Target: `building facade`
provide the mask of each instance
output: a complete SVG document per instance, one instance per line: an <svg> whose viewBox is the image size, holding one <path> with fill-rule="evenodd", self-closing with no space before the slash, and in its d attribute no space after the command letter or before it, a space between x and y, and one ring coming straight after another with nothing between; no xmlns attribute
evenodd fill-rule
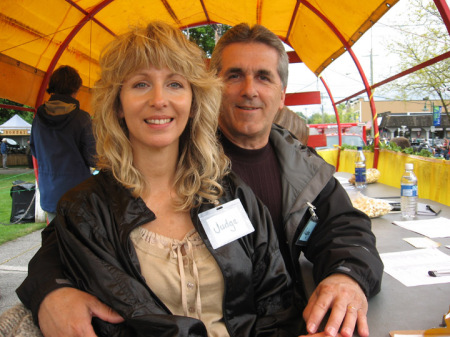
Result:
<svg viewBox="0 0 450 337"><path fill-rule="evenodd" d="M450 121L443 108L440 115L440 122L438 126L433 117L433 107L442 105L442 101L419 100L411 101L375 101L375 106L377 113L377 121L381 139L389 139L401 135L411 139L419 139L421 138L426 140L438 138L439 139L450 138ZM369 101L365 101L362 97L350 103L354 111L359 111L361 122L366 123L367 129L372 129L372 114Z"/></svg>

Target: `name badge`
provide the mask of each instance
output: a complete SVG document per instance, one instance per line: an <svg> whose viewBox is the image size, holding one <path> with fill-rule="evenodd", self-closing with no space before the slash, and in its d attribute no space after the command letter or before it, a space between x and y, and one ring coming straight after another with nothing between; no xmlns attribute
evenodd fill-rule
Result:
<svg viewBox="0 0 450 337"><path fill-rule="evenodd" d="M218 248L228 243L238 239L254 231L254 228L248 216L239 199L236 199L199 214L199 218L211 244L214 249Z"/></svg>
<svg viewBox="0 0 450 337"><path fill-rule="evenodd" d="M311 204L312 203L306 202L307 205L311 216L309 220L304 228L300 234L295 244L299 246L306 246L309 239L317 224L319 220L319 219L315 212L316 207Z"/></svg>

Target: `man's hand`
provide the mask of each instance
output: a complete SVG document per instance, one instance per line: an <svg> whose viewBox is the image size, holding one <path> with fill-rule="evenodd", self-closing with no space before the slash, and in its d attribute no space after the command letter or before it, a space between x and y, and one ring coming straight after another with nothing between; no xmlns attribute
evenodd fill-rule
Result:
<svg viewBox="0 0 450 337"><path fill-rule="evenodd" d="M41 331L45 337L56 337L60 336L73 337L81 336L88 337L94 337L96 335L91 324L92 317L97 317L105 321L112 323L120 323L124 321L122 317L95 297L89 294L76 289L67 287L58 289L52 292L45 297L40 306L38 314L38 318Z"/></svg>
<svg viewBox="0 0 450 337"><path fill-rule="evenodd" d="M349 276L342 274L333 274L320 282L311 296L303 313L307 328L308 333L312 334L316 333L319 326L326 314L331 309L330 315L324 330L326 336L338 336L339 329L343 337L351 337L357 324L359 336L364 337L370 336L367 321L368 302L364 293L357 282Z"/></svg>
<svg viewBox="0 0 450 337"><path fill-rule="evenodd" d="M298 336L301 337L326 337L328 336L324 333L326 332L319 332L321 333L317 333L305 335ZM337 337L342 337L342 335L338 333L336 336Z"/></svg>

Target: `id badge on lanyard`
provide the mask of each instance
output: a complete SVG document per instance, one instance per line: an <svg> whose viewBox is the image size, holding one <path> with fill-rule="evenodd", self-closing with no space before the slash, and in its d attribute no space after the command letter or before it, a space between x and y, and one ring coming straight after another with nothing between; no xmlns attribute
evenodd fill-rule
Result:
<svg viewBox="0 0 450 337"><path fill-rule="evenodd" d="M309 213L310 211L311 216L306 225L303 229L298 238L295 244L299 246L306 246L307 243L309 239L319 220L315 212L316 207L310 203L308 202L307 202Z"/></svg>

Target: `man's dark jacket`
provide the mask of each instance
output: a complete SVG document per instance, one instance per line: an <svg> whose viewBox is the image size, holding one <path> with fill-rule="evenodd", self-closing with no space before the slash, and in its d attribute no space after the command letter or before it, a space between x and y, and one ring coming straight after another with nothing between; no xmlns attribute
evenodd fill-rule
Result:
<svg viewBox="0 0 450 337"><path fill-rule="evenodd" d="M308 297L305 293L302 271L298 260L302 251L306 258L313 263L313 275L316 284L333 273L343 273L355 279L360 285L367 297L372 297L380 291L383 272L383 264L376 248L376 240L371 228L371 221L365 214L354 208L347 193L340 183L333 177L335 167L327 163L312 149L303 145L287 130L274 124L270 134L270 142L274 149L279 163L282 189L282 223L290 253L291 261L285 261L292 264L295 273L294 277L298 288L304 306ZM311 217L307 203L311 203L314 207L319 220L306 244L298 245L297 240Z"/></svg>

